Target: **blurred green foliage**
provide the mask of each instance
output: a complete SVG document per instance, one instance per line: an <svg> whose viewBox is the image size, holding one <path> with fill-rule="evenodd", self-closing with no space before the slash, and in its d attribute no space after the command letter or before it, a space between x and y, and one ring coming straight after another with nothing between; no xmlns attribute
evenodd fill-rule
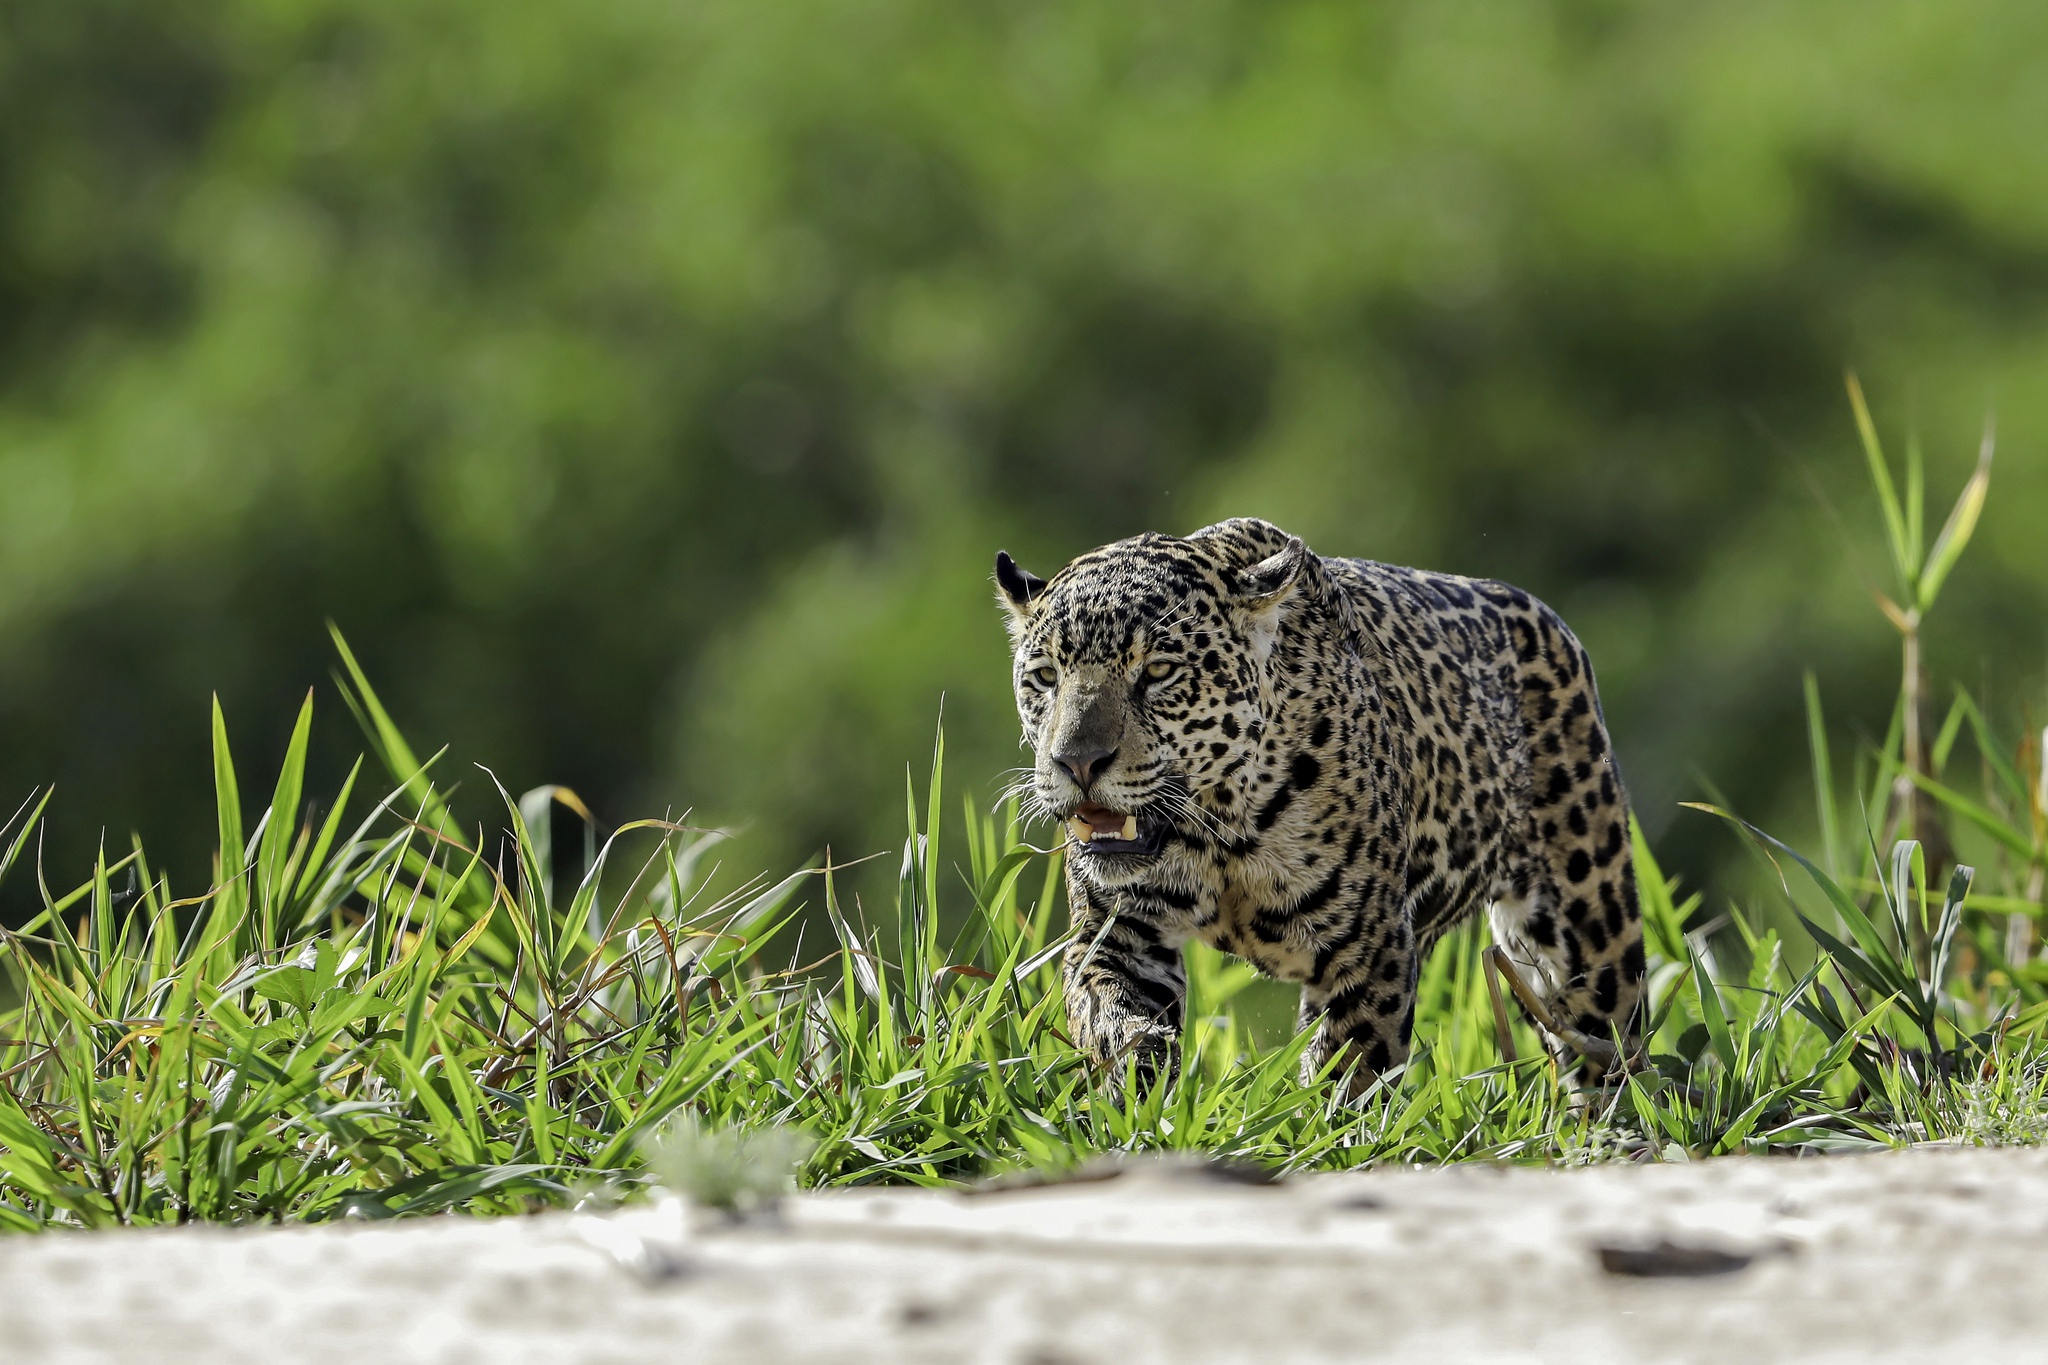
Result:
<svg viewBox="0 0 2048 1365"><path fill-rule="evenodd" d="M51 856L77 866L103 824L203 858L213 814L182 799L206 765L208 691L280 754L299 693L331 667L324 617L339 622L413 734L452 741L451 778L486 760L512 789L567 782L609 816L666 807L752 823L751 868L833 844L844 856L895 843L904 763L924 768L941 693L959 775L1019 762L987 564L1002 544L1042 571L1109 537L1258 513L1319 549L1510 578L1551 599L1587 638L1647 829L1658 836L1702 776L1768 823L1801 784L1799 667L1817 666L1837 714L1883 729L1893 646L1807 477L1844 505L1866 498L1839 376L1856 366L1888 432L1921 431L1936 488L1959 484L1987 408L2002 424L1998 494L1942 622L1996 705L2023 704L2043 654L2048 406L2048 10L2017 0L1681 3L935 3L931 0L621 0L605 6L425 0L0 0L0 794L57 779ZM1726 853L1725 838L1694 818L1659 840L1679 867ZM1882 562L1855 502L1858 556Z"/></svg>

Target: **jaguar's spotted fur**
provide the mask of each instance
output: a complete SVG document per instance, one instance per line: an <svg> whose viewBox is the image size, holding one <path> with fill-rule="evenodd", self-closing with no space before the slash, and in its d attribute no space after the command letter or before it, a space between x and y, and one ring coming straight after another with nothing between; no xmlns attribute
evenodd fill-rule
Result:
<svg viewBox="0 0 2048 1365"><path fill-rule="evenodd" d="M1036 750L1034 792L1045 813L1067 821L1074 941L1065 958L1066 1002L1075 1041L1106 1063L1133 1056L1147 1075L1176 1067L1185 987L1181 946L1196 937L1301 986L1302 1023L1318 1025L1303 1070L1315 1074L1334 1057L1353 1092L1408 1054L1419 960L1439 936L1484 901L1497 940L1559 1021L1630 1048L1644 962L1626 809L1585 651L1553 611L1514 586L1356 560L1320 558L1272 524L1237 518L1180 538L1146 534L1083 555L1046 583L999 554L996 575L1014 641L1014 682L1027 742Z"/></svg>

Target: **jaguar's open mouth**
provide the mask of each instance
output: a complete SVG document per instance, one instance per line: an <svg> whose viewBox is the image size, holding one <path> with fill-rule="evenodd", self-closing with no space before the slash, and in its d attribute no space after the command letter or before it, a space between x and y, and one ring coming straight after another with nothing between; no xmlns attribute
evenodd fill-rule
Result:
<svg viewBox="0 0 2048 1365"><path fill-rule="evenodd" d="M1078 853L1090 856L1113 854L1150 855L1158 852L1162 844L1163 826L1134 814L1122 812L1095 803L1083 803L1065 823Z"/></svg>

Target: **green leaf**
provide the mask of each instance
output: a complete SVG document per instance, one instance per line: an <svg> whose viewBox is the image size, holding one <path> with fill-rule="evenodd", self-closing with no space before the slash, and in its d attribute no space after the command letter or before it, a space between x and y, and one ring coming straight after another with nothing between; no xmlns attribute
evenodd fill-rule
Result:
<svg viewBox="0 0 2048 1365"><path fill-rule="evenodd" d="M1889 546L1904 589L1910 597L1918 562L1918 545L1909 539L1907 522L1858 379L1852 371L1845 379L1854 417L1872 483L1878 496L1888 534Z"/></svg>
<svg viewBox="0 0 2048 1365"><path fill-rule="evenodd" d="M1914 927L1927 925L1924 849L1917 839L1899 839L1892 847L1892 873L1890 884L1884 889L1883 899L1891 918L1902 965L1909 961L1914 940Z"/></svg>
<svg viewBox="0 0 2048 1365"><path fill-rule="evenodd" d="M360 755L352 766L314 842L297 880L293 895L304 897L322 880L327 868L327 860L346 810L347 804L361 770L362 760ZM319 909L317 903L308 909L316 913Z"/></svg>
<svg viewBox="0 0 2048 1365"><path fill-rule="evenodd" d="M783 907L803 880L815 873L815 869L806 868L791 874L747 901L720 927L720 932L705 944L697 968L706 975L713 975L769 938L795 914L795 910L764 928L770 917Z"/></svg>
<svg viewBox="0 0 2048 1365"><path fill-rule="evenodd" d="M267 924L272 923L290 891L287 881L287 865L295 840L313 708L313 693L309 690L299 711L281 768L257 855L257 893ZM263 936L266 943L271 936L266 932Z"/></svg>
<svg viewBox="0 0 2048 1365"><path fill-rule="evenodd" d="M1920 577L1917 604L1923 614L1932 607L1945 580L1971 539L1987 499L1994 444L1992 428L1987 424L1977 466L1958 498L1936 539Z"/></svg>
<svg viewBox="0 0 2048 1365"><path fill-rule="evenodd" d="M318 998L319 993L315 986L316 974L302 966L287 965L275 969L252 982L251 989L262 998L285 1004L302 1013L310 1012Z"/></svg>
<svg viewBox="0 0 2048 1365"><path fill-rule="evenodd" d="M1965 819L2024 860L2035 860L2041 856L2040 848L2030 837L2010 825L1986 807L1929 776L1908 770L1906 774L1911 781L1934 797L1945 807Z"/></svg>
<svg viewBox="0 0 2048 1365"><path fill-rule="evenodd" d="M352 1194L340 1199L327 1215L378 1218L438 1212L456 1207L485 1193L527 1190L559 1196L568 1192L564 1184L545 1175L555 1167L541 1164L511 1164L503 1165L453 1165L422 1173L380 1192Z"/></svg>
<svg viewBox="0 0 2048 1365"><path fill-rule="evenodd" d="M1924 454L1917 433L1909 429L1906 446L1906 491L1904 500L1906 520L1906 542L1914 554L1913 572L1918 575L1921 565L1920 554L1924 545L1925 499L1925 467Z"/></svg>
<svg viewBox="0 0 2048 1365"><path fill-rule="evenodd" d="M1812 775L1824 862L1831 875L1840 876L1839 851L1841 846L1828 740L1816 675L1809 669L1802 675L1807 722Z"/></svg>
<svg viewBox="0 0 2048 1365"><path fill-rule="evenodd" d="M0 883L4 883L5 876L17 860L37 827L55 788L44 788L38 793L31 793L4 826L0 826L0 837L5 837L7 830L20 821L20 827L6 846L4 853L0 853Z"/></svg>
<svg viewBox="0 0 2048 1365"><path fill-rule="evenodd" d="M380 1018L403 1009L406 1001L375 993L341 993L331 992L319 1001L309 1031L316 1034L331 1034L337 1030L366 1019Z"/></svg>
<svg viewBox="0 0 2048 1365"><path fill-rule="evenodd" d="M1630 831L1633 865L1636 872L1643 923L1650 950L1669 961L1683 962L1687 955L1684 939L1684 914L1673 902L1671 883L1665 876L1652 851L1639 823L1631 814Z"/></svg>
<svg viewBox="0 0 2048 1365"><path fill-rule="evenodd" d="M393 779L398 781L420 814L423 823L437 829L451 828L445 803L425 774L431 763L421 764L389 715L337 626L329 621L329 630L348 676L342 687L344 699L351 707Z"/></svg>
<svg viewBox="0 0 2048 1365"><path fill-rule="evenodd" d="M1959 689L1929 751L1929 765L1931 772L1938 774L1946 768L1969 711L1970 704L1967 695Z"/></svg>
<svg viewBox="0 0 2048 1365"><path fill-rule="evenodd" d="M1930 959L1928 979L1935 991L1939 991L1945 979L1950 961L1954 937L1961 926L1962 914L1976 870L1968 865L1957 864L1953 870L1939 917L1930 934Z"/></svg>
<svg viewBox="0 0 2048 1365"><path fill-rule="evenodd" d="M1795 915L1813 938L1826 950L1837 967L1844 969L1876 990L1895 993L1902 988L1898 977L1842 941L1800 912L1795 911Z"/></svg>
<svg viewBox="0 0 2048 1365"><path fill-rule="evenodd" d="M241 802L226 727L219 699L216 693L211 701L213 764L216 793L219 870L224 906L238 912L246 906L248 894L243 860L245 856Z"/></svg>
<svg viewBox="0 0 2048 1365"><path fill-rule="evenodd" d="M1689 955L1699 1011L1713 1048L1731 1073L1738 1067L1738 1054L1717 988L1709 976L1704 961L1697 953Z"/></svg>
<svg viewBox="0 0 2048 1365"><path fill-rule="evenodd" d="M1873 924L1839 884L1803 854L1729 812L1703 803L1683 802L1682 806L1712 814L1733 824L1748 834L1767 855L1772 848L1795 860L1847 926L1862 952L1855 954L1845 946L1841 949L1880 974L1887 990L1910 989L1911 982L1903 966ZM1780 882L1788 900L1792 900L1790 887L1780 873ZM1817 928L1802 913L1800 919L1811 929ZM1839 943L1829 935L1827 942Z"/></svg>
<svg viewBox="0 0 2048 1365"><path fill-rule="evenodd" d="M2022 807L2026 806L2033 795L2028 783L2004 751L2002 744L1993 737L1978 705L1965 689L1957 687L1957 706L1963 708L1979 755L1988 766L2009 801Z"/></svg>

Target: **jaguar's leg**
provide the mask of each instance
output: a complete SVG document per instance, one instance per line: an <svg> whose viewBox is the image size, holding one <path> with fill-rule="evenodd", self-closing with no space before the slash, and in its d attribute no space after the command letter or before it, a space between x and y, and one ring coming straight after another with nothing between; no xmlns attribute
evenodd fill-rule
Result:
<svg viewBox="0 0 2048 1365"><path fill-rule="evenodd" d="M1614 1071L1640 1050L1638 1011L1645 969L1642 927L1628 835L1628 807L1605 751L1605 734L1591 717L1601 756L1589 759L1583 730L1576 757L1568 745L1561 755L1537 761L1534 824L1539 840L1523 854L1489 912L1495 939L1526 984L1534 990L1553 1019L1585 1037L1619 1048L1613 1057L1582 1057L1583 1049L1554 1034L1546 1041L1589 1082Z"/></svg>
<svg viewBox="0 0 2048 1365"><path fill-rule="evenodd" d="M1643 936L1630 850L1628 808L1599 705L1591 664L1582 646L1553 611L1536 603L1528 615L1511 623L1515 644L1515 675L1523 731L1518 755L1527 764L1522 830L1494 892L1490 916L1497 943L1555 1022L1598 1045L1589 1050L1555 1034L1548 1039L1554 1053L1592 1080L1625 1064L1639 1051L1637 1011L1644 974Z"/></svg>
<svg viewBox="0 0 2048 1365"><path fill-rule="evenodd" d="M1076 1045L1110 1071L1114 1084L1121 1084L1126 1063L1133 1063L1142 1086L1172 1080L1178 1071L1186 985L1181 948L1187 934L1138 894L1119 892L1114 901L1070 872L1068 882L1076 939L1063 956L1064 997L1071 1034Z"/></svg>
<svg viewBox="0 0 2048 1365"><path fill-rule="evenodd" d="M1331 973L1326 981L1302 986L1299 1024L1305 1029L1313 1022L1316 1030L1301 1060L1303 1084L1313 1083L1333 1057L1339 1058L1335 1082L1348 1100L1364 1095L1377 1077L1407 1059L1413 1029L1418 958L1413 934L1405 919L1393 917L1375 933L1361 939L1346 968Z"/></svg>

